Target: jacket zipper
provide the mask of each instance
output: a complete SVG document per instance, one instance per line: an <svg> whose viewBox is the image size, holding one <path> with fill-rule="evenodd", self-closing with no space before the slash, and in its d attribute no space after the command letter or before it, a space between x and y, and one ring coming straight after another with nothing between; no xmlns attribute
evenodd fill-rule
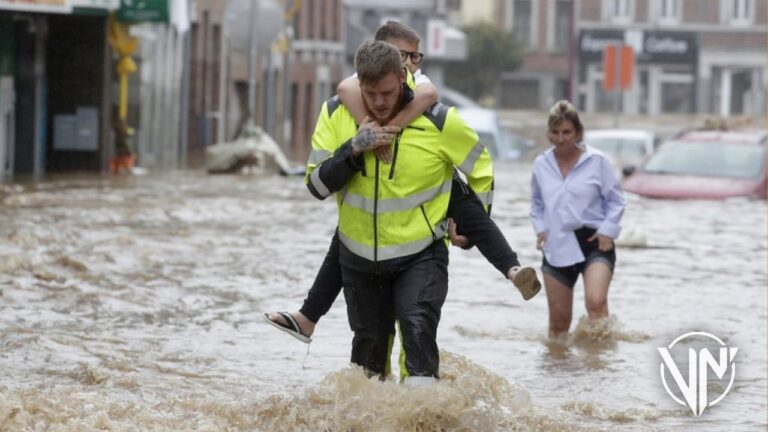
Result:
<svg viewBox="0 0 768 432"><path fill-rule="evenodd" d="M374 200L373 212L374 250L374 274L378 274L378 231L377 216L379 193L379 162L378 158L375 158L375 177Z"/></svg>
<svg viewBox="0 0 768 432"><path fill-rule="evenodd" d="M393 159L389 173L389 177L388 175L389 181L393 179L395 167L397 159L400 141L403 131L401 130L398 134L395 141L393 156Z"/></svg>
<svg viewBox="0 0 768 432"><path fill-rule="evenodd" d="M423 203L420 207L423 216L426 222L432 236L433 240L433 241L437 241L437 237L430 223L423 205Z"/></svg>

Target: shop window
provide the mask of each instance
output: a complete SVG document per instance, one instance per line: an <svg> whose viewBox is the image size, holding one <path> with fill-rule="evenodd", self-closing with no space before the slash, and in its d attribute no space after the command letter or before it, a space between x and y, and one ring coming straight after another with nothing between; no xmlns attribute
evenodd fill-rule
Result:
<svg viewBox="0 0 768 432"><path fill-rule="evenodd" d="M692 82L663 82L661 85L661 113L693 113L693 106L692 96L694 93L694 88Z"/></svg>
<svg viewBox="0 0 768 432"><path fill-rule="evenodd" d="M761 70L751 69L733 71L731 81L731 90L730 113L734 114L761 115L765 113L765 86L762 79L762 75Z"/></svg>
<svg viewBox="0 0 768 432"><path fill-rule="evenodd" d="M615 111L622 112L621 103L623 102L621 93L618 94L613 91L608 92L603 89L603 79L598 79L594 81L593 95L595 95L594 104L594 112L611 112ZM619 97L619 106L617 111L616 107L616 98Z"/></svg>

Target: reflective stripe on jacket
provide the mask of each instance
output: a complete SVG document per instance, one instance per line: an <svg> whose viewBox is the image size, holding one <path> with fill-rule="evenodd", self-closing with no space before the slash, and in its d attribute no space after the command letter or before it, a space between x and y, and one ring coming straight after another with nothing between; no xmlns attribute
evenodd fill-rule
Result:
<svg viewBox="0 0 768 432"><path fill-rule="evenodd" d="M350 143L356 132L356 123L347 109L335 97L323 104L312 139L312 146L305 182L314 196L322 200L335 192L339 209L339 236L342 243L355 254L371 261L385 260L414 254L423 250L435 241L444 237L447 231L446 213L450 196L453 167L458 167L467 177L469 183L488 207L492 196L493 174L490 156L473 129L468 126L454 109L438 103L415 120L398 135L392 146L393 161L390 165L380 162L371 151L353 158Z"/></svg>

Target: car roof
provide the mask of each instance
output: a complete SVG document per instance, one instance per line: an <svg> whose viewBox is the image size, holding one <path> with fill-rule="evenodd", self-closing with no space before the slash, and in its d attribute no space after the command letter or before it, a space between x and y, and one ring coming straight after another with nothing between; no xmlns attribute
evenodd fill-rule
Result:
<svg viewBox="0 0 768 432"><path fill-rule="evenodd" d="M731 131L709 130L701 131L697 130L684 132L673 138L677 141L689 142L694 141L698 142L715 141L724 143L743 144L751 144L756 145L765 143L768 133L765 131L754 130L750 131Z"/></svg>
<svg viewBox="0 0 768 432"><path fill-rule="evenodd" d="M585 131L585 137L590 138L612 137L619 138L632 138L645 139L654 137L655 134L651 131L642 129L591 129Z"/></svg>

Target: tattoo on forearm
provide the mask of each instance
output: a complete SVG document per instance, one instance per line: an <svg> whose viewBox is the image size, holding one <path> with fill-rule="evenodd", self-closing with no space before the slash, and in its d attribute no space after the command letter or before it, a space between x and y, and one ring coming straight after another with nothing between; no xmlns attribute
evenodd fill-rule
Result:
<svg viewBox="0 0 768 432"><path fill-rule="evenodd" d="M376 139L376 135L372 129L360 129L353 139L351 144L354 149L360 151L364 151L371 147L375 143Z"/></svg>

